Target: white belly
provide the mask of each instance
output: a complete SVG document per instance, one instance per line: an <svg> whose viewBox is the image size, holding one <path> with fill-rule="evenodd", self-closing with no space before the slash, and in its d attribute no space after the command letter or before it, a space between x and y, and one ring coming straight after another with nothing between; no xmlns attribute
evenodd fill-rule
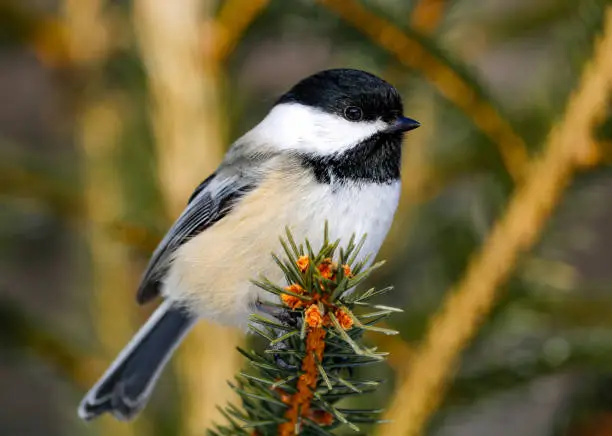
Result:
<svg viewBox="0 0 612 436"><path fill-rule="evenodd" d="M284 276L269 254L273 252L283 258L279 237L285 234L285 226L289 226L297 242L308 238L316 251L322 245L324 224L327 219L331 240L341 238L341 245L347 243L353 233L358 238L367 232L368 236L360 255L364 257L368 254L376 255L389 229L398 203L400 183L361 186L349 185L338 187L315 183L307 173L301 172L268 179L262 185L242 199L226 217L179 248L164 283L163 293L169 298L180 301L202 317L222 323L246 327L249 315L258 299L270 299L274 296L252 285L249 280L262 275L284 286ZM303 197L299 198L289 193L303 193Z"/></svg>

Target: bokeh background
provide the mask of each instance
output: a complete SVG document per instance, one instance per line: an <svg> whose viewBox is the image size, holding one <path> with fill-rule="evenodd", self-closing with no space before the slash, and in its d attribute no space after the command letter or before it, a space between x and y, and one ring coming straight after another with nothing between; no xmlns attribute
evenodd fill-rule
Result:
<svg viewBox="0 0 612 436"><path fill-rule="evenodd" d="M388 321L401 335L369 339L392 353L388 363L367 371L388 381L378 393L358 401L358 406L387 407L395 425L363 430L363 434L463 436L548 435L595 436L612 435L612 115L610 91L612 79L612 4L603 0L476 1L472 0L180 0L1 0L0 15L0 435L98 435L127 436L200 435L219 414L215 407L233 398L225 383L243 364L234 346L258 346L238 332L204 324L188 340L165 374L148 408L134 424L118 423L107 417L86 425L76 418L76 406L85 392L153 309L136 305L134 293L149 254L194 187L215 168L230 143L259 120L282 92L302 77L328 67L356 67L376 73L396 85L404 97L406 114L419 120L423 127L407 135L403 171L404 194L394 227L379 257L389 262L371 281L378 286L393 284L397 288L385 301L406 310Z"/></svg>

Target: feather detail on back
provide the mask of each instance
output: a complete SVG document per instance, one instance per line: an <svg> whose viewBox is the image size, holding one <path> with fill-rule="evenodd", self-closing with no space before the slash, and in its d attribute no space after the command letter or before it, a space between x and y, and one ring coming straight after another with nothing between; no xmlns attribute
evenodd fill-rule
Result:
<svg viewBox="0 0 612 436"><path fill-rule="evenodd" d="M234 177L222 179L215 174L213 174L200 184L193 193L186 208L176 221L156 248L143 275L137 294L137 300L139 304L144 304L159 295L161 282L170 265L173 253L182 245L226 216L240 199L247 193L255 187L254 181L248 180L246 178Z"/></svg>

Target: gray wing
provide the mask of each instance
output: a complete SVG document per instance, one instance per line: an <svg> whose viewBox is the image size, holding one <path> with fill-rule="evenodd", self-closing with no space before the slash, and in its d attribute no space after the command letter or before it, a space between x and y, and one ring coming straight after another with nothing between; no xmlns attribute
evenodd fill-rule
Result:
<svg viewBox="0 0 612 436"><path fill-rule="evenodd" d="M221 179L217 175L213 174L199 185L190 198L186 208L176 221L156 248L150 260L141 282L137 295L137 301L141 304L145 303L159 295L161 282L169 266L172 255L175 250L190 239L213 225L224 217L243 196L255 187L255 181L238 177Z"/></svg>

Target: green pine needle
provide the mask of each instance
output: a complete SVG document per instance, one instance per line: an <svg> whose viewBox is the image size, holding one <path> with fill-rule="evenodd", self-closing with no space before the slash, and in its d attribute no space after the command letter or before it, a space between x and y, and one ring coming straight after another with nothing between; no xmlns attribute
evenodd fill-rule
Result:
<svg viewBox="0 0 612 436"><path fill-rule="evenodd" d="M343 241L331 239L332 230L326 223L323 232L323 246L317 251L313 241L305 240L298 244L288 227L280 241L282 257L272 254L272 258L286 279L286 283L273 283L264 277L251 282L272 296L261 304L274 308L274 313L287 313L279 320L257 314L250 315L251 330L267 343L261 353L237 349L249 362L247 370L239 373L235 383L228 383L241 399L241 408L230 404L221 411L227 423L207 431L210 436L235 435L273 436L278 434L279 425L288 421L286 415L294 396L300 395L298 388L302 375L308 372L302 361L307 356L306 341L311 329L305 316L305 308L317 303L321 316L325 316L325 348L321 359L315 358L315 369L317 381L309 407L311 414L300 416L293 430L296 435L334 435L336 430L349 429L355 432L360 431L357 424L380 422L381 410L367 409L336 408L337 401L371 393L377 389L381 381L355 376L352 369L382 362L387 354L365 346L363 342L363 333L369 331L386 334L394 334L398 332L375 325L401 309L371 303L372 299L390 292L392 287L379 289L371 288L362 293L355 291L384 261L368 266L370 255L360 252L367 237L356 238L354 234L345 246L340 246ZM302 302L291 309L280 300L283 295L297 298ZM333 276L326 276L316 267L324 261L327 269L332 268ZM299 285L304 291L304 296L285 289L293 284ZM308 256L308 265L304 272L305 258L298 267L297 260L303 256ZM333 420L317 422L317 417L326 415ZM345 274L343 265L349 265L351 275Z"/></svg>

